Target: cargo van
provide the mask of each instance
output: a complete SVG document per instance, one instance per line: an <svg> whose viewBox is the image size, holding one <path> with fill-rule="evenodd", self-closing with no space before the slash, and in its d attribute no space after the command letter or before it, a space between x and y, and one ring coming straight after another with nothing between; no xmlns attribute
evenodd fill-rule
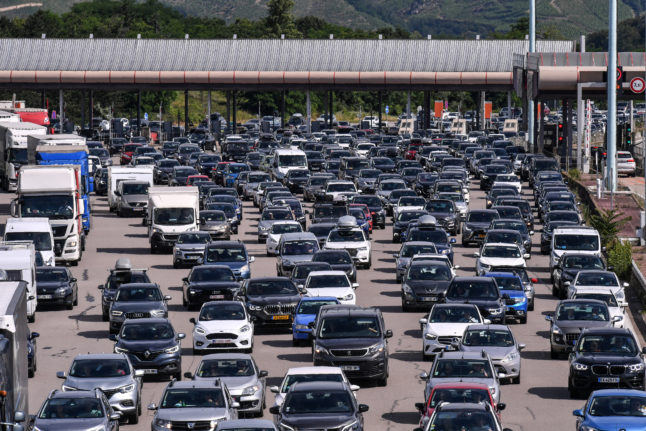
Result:
<svg viewBox="0 0 646 431"><path fill-rule="evenodd" d="M32 242L24 241L13 241L11 242L0 242L0 269L7 273L7 281L23 281L26 283L27 295L27 320L34 323L37 304L37 296L35 270L35 248Z"/></svg>
<svg viewBox="0 0 646 431"><path fill-rule="evenodd" d="M148 182L149 186L153 186L153 165L144 165L134 167L126 166L112 166L108 168L108 179L107 183L108 189L107 194L110 211L116 211L118 204L118 199L115 192L120 181L143 181Z"/></svg>
<svg viewBox="0 0 646 431"><path fill-rule="evenodd" d="M551 242L550 271L552 275L555 266L559 263L561 256L566 253L573 253L588 254L596 256L601 256L602 249L601 244L601 239L598 231L591 227L579 226L576 225L572 226L562 226L553 230Z"/></svg>
<svg viewBox="0 0 646 431"><path fill-rule="evenodd" d="M41 253L45 266L55 266L54 239L52 229L48 218L34 217L24 217L22 218L9 218L6 223L4 235L4 241L29 241L33 242L36 251Z"/></svg>

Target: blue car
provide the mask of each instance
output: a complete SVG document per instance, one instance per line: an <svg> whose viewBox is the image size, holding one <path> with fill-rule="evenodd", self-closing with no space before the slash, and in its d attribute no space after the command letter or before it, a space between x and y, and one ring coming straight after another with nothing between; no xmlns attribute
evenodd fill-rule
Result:
<svg viewBox="0 0 646 431"><path fill-rule="evenodd" d="M510 272L489 272L483 276L494 278L496 281L500 292L504 299L506 306L506 317L514 318L523 324L527 323L528 301L524 290L524 286L521 279L517 274Z"/></svg>
<svg viewBox="0 0 646 431"><path fill-rule="evenodd" d="M595 391L590 395L583 409L574 410L573 414L576 418L576 431L593 430L608 430L643 431L646 427L646 392L637 390L623 389L604 389Z"/></svg>
<svg viewBox="0 0 646 431"><path fill-rule="evenodd" d="M251 171L248 165L244 163L229 163L225 169L224 180L224 187L233 187L234 183L238 176L240 172Z"/></svg>
<svg viewBox="0 0 646 431"><path fill-rule="evenodd" d="M254 262L255 258L249 255L243 242L239 241L216 241L208 243L205 248L204 264L209 265L224 265L229 267L233 272L237 281L249 279L251 275L250 268L250 263Z"/></svg>
<svg viewBox="0 0 646 431"><path fill-rule="evenodd" d="M293 341L293 345L297 346L302 343L306 344L309 339L309 335L312 330L308 325L315 320L321 305L340 304L336 297L302 297L297 306L294 313L294 317L292 325Z"/></svg>

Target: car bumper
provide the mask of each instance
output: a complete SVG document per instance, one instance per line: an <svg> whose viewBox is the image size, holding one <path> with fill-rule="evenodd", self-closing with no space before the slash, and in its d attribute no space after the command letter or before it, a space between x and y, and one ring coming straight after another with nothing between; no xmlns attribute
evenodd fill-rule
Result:
<svg viewBox="0 0 646 431"><path fill-rule="evenodd" d="M60 305L72 303L73 299L73 292L70 290L62 293L44 292L37 292L37 300L39 305L50 304L56 305Z"/></svg>
<svg viewBox="0 0 646 431"><path fill-rule="evenodd" d="M250 330L240 334L232 333L229 338L213 338L214 334L199 334L193 331L193 348L197 351L207 351L230 350L242 350L251 348L253 343L253 331Z"/></svg>
<svg viewBox="0 0 646 431"><path fill-rule="evenodd" d="M127 353L132 365L136 369L143 369L146 373L146 375L170 375L178 373L181 371L181 358L179 353L171 354L162 354L158 356L153 360L143 361L145 360L140 360L138 356L132 353Z"/></svg>
<svg viewBox="0 0 646 431"><path fill-rule="evenodd" d="M262 310L258 311L249 311L250 316L255 316L256 320L256 325L277 325L279 326L292 325L293 321L293 314L289 313L281 314L267 314Z"/></svg>
<svg viewBox="0 0 646 431"><path fill-rule="evenodd" d="M263 409L262 404L262 391L258 390L255 394L251 395L247 395L243 396L236 393L242 391L231 391L231 394L233 401L239 403L240 407L236 410L239 412L262 412Z"/></svg>
<svg viewBox="0 0 646 431"><path fill-rule="evenodd" d="M119 392L114 393L109 399L109 403L113 409L124 414L128 414L136 411L137 407L137 390L132 391L124 394Z"/></svg>
<svg viewBox="0 0 646 431"><path fill-rule="evenodd" d="M492 361L494 366L497 373L502 374L501 378L512 378L520 376L521 366L520 355L518 358L504 363L500 360Z"/></svg>
<svg viewBox="0 0 646 431"><path fill-rule="evenodd" d="M430 309L436 304L442 301L442 296L438 294L421 295L413 293L414 294L402 292L402 302L409 306L422 309Z"/></svg>
<svg viewBox="0 0 646 431"><path fill-rule="evenodd" d="M571 375L571 381L574 387L579 390L585 390L590 391L600 389L623 388L640 390L644 390L644 372L639 373L635 373L615 375L598 375L594 374L589 370L585 371L574 371Z"/></svg>
<svg viewBox="0 0 646 431"><path fill-rule="evenodd" d="M387 376L388 372L388 364L386 358L377 358L362 360L355 358L349 358L325 357L315 356L313 366L333 366L340 367L349 379L357 378L358 379L378 379Z"/></svg>

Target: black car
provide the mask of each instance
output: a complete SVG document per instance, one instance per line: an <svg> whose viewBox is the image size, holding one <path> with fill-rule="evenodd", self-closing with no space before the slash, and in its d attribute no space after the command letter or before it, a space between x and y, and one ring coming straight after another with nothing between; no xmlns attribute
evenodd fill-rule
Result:
<svg viewBox="0 0 646 431"><path fill-rule="evenodd" d="M528 230L534 230L534 217L532 209L529 202L524 199L504 199L499 202L500 205L507 206L515 206L519 208L521 212L523 220L525 221Z"/></svg>
<svg viewBox="0 0 646 431"><path fill-rule="evenodd" d="M325 159L323 155L320 151L305 151L307 159L308 165L308 169L313 172L316 171L322 171L325 163Z"/></svg>
<svg viewBox="0 0 646 431"><path fill-rule="evenodd" d="M516 187L512 186L503 185L501 186L492 187L485 196L486 206L487 209L491 208L491 207L496 199L503 196L507 197L509 199L522 199Z"/></svg>
<svg viewBox="0 0 646 431"><path fill-rule="evenodd" d="M386 213L382 205L382 202L380 198L374 195L360 195L356 196L351 196L347 203L354 204L363 204L367 205L372 217L373 221L373 228L378 228L385 229L386 219Z"/></svg>
<svg viewBox="0 0 646 431"><path fill-rule="evenodd" d="M290 279L296 286L300 286L304 285L307 278L310 272L315 271L327 271L332 270L331 265L325 262L318 262L311 261L307 262L302 262L296 263L290 275Z"/></svg>
<svg viewBox="0 0 646 431"><path fill-rule="evenodd" d="M294 311L301 297L301 292L288 277L264 277L262 278L252 278L245 281L239 293L239 297L244 300L249 314L256 318L255 325L291 325L293 319Z"/></svg>
<svg viewBox="0 0 646 431"><path fill-rule="evenodd" d="M107 194L108 186L107 182L108 180L108 168L100 168L95 172L94 179L94 190L97 195L101 195L105 196Z"/></svg>
<svg viewBox="0 0 646 431"><path fill-rule="evenodd" d="M180 163L175 159L166 158L168 159L162 159L156 162L153 169L153 180L155 184L163 184L168 183L170 177L175 167L179 167Z"/></svg>
<svg viewBox="0 0 646 431"><path fill-rule="evenodd" d="M417 222L419 218L429 214L424 210L408 210L406 211L402 211L394 221L392 235L392 243L402 242L402 234L407 231L411 223Z"/></svg>
<svg viewBox="0 0 646 431"><path fill-rule="evenodd" d="M392 331L385 329L385 325L381 311L377 308L364 308L354 305L334 305L321 306L316 321L312 323L313 353L313 366L339 366L349 379L356 378L375 380L379 386L386 386L389 375L389 366L388 338L392 337Z"/></svg>
<svg viewBox="0 0 646 431"><path fill-rule="evenodd" d="M473 304L477 306L483 318L489 319L493 324L505 324L505 313L506 309L505 300L505 295L501 295L495 279L491 277L454 277L446 291L445 298L445 303L466 303Z"/></svg>
<svg viewBox="0 0 646 431"><path fill-rule="evenodd" d="M316 174L309 177L307 182L303 188L303 196L305 201L315 201L322 200L324 195L325 186L328 180L335 178L332 174Z"/></svg>
<svg viewBox="0 0 646 431"><path fill-rule="evenodd" d="M197 160L194 166L197 171L201 174L205 175L210 176L211 173L214 167L221 161L221 157L219 155L211 154L200 154L197 158Z"/></svg>
<svg viewBox="0 0 646 431"><path fill-rule="evenodd" d="M163 295L159 286L153 283L132 283L128 284L122 284L118 289L110 308L110 320L109 329L111 334L117 333L125 321L130 320L153 317L160 317L166 318L168 314L167 302L172 298L167 295Z"/></svg>
<svg viewBox="0 0 646 431"><path fill-rule="evenodd" d="M345 204L318 203L314 205L312 214L310 216L311 222L312 224L325 223L336 223L340 217L348 215L348 209Z"/></svg>
<svg viewBox="0 0 646 431"><path fill-rule="evenodd" d="M114 269L110 269L110 273L105 284L98 286L98 289L102 290L102 315L103 321L109 321L109 310L118 289L122 284L135 283L151 283L151 281L147 274L145 269L131 269L129 260L126 262L120 259Z"/></svg>
<svg viewBox="0 0 646 431"><path fill-rule="evenodd" d="M164 158L173 158L177 156L178 149L179 147L179 143L177 142L167 141L162 144L162 145L160 150L163 155Z"/></svg>
<svg viewBox="0 0 646 431"><path fill-rule="evenodd" d="M187 182L188 177L194 175L198 175L198 173L193 167L185 166L174 166L168 178L168 184L171 186L185 186Z"/></svg>
<svg viewBox="0 0 646 431"><path fill-rule="evenodd" d="M312 259L312 262L328 263L331 270L344 271L352 283L357 281L357 274L355 264L352 258L347 250L338 249L336 250L320 250L315 253Z"/></svg>
<svg viewBox="0 0 646 431"><path fill-rule="evenodd" d="M313 233L316 237L319 243L320 248L323 248L326 242L328 236L331 231L336 227L336 223L332 222L322 223L310 224L307 231Z"/></svg>
<svg viewBox="0 0 646 431"><path fill-rule="evenodd" d="M130 319L125 322L117 335L111 335L111 339L116 341L113 352L127 354L133 367L144 370L145 375L153 376L164 375L181 381L181 340L185 338L185 333L176 333L168 318L144 318L140 319Z"/></svg>
<svg viewBox="0 0 646 431"><path fill-rule="evenodd" d="M262 155L258 152L247 153L244 162L245 163L249 166L252 171L255 171L260 169L260 164L262 160Z"/></svg>
<svg viewBox="0 0 646 431"><path fill-rule="evenodd" d="M493 220L500 218L498 212L494 210L470 210L468 213L462 229L462 245L466 247L470 243L482 244L487 231Z"/></svg>
<svg viewBox="0 0 646 431"><path fill-rule="evenodd" d="M109 151L111 155L117 154L121 152L124 146L128 141L126 139L122 138L112 138L109 143Z"/></svg>
<svg viewBox="0 0 646 431"><path fill-rule="evenodd" d="M497 164L489 164L483 168L480 178L480 190L489 190L495 181L498 174L507 174L512 173L510 169L506 166Z"/></svg>
<svg viewBox="0 0 646 431"><path fill-rule="evenodd" d="M300 169L291 169L285 176L283 181L286 187L293 193L300 193L307 184L310 174L308 170Z"/></svg>
<svg viewBox="0 0 646 431"><path fill-rule="evenodd" d="M453 235L459 235L461 228L459 212L454 202L449 199L431 199L426 205L426 209L428 213L436 218L437 224Z"/></svg>
<svg viewBox="0 0 646 431"><path fill-rule="evenodd" d="M646 348L639 349L639 345L631 331L625 328L592 328L583 330L579 336L573 351L569 358L568 390L571 398L587 397L590 392L599 389L622 388L644 390L644 377L645 377L643 356L646 352Z"/></svg>
<svg viewBox="0 0 646 431"><path fill-rule="evenodd" d="M368 405L358 404L356 399L347 383L343 382L312 381L295 383L290 388L281 406L270 407L270 413L275 415L280 430L309 429L344 430L364 431L363 412L368 411Z"/></svg>
<svg viewBox="0 0 646 431"><path fill-rule="evenodd" d="M434 304L440 302L443 298L452 279L452 272L447 263L428 261L417 261L410 265L403 280L401 295L402 311L407 312L417 308L430 309Z"/></svg>
<svg viewBox="0 0 646 431"><path fill-rule="evenodd" d="M553 280L552 294L563 300L567 297L568 286L565 285L566 282L572 283L580 271L587 270L599 270L603 271L607 269L605 264L600 256L581 253L564 253L558 262L554 267L554 271L551 275Z"/></svg>
<svg viewBox="0 0 646 431"><path fill-rule="evenodd" d="M439 178L439 174L435 173L419 173L415 181L414 185L414 189L418 195L426 197L430 197L431 191L434 187Z"/></svg>
<svg viewBox="0 0 646 431"><path fill-rule="evenodd" d="M65 305L68 310L72 310L75 305L78 305L78 290L77 279L73 277L69 269L64 267L56 267L42 266L36 268L36 276L37 298L39 305L52 304L61 305Z"/></svg>
<svg viewBox="0 0 646 431"><path fill-rule="evenodd" d="M237 296L240 286L232 270L227 265L200 265L192 268L188 276L183 278L182 297L182 302L185 308L197 308L206 302L216 300L232 300Z"/></svg>

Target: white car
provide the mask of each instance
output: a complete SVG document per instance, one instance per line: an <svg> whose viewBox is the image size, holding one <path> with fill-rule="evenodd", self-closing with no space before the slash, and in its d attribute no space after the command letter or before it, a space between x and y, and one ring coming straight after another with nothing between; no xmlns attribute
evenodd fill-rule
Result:
<svg viewBox="0 0 646 431"><path fill-rule="evenodd" d="M345 201L351 196L359 194L354 183L352 181L338 180L333 181L328 181L326 188L324 193L326 198L334 202Z"/></svg>
<svg viewBox="0 0 646 431"><path fill-rule="evenodd" d="M526 259L530 258L530 254L523 254L519 246L514 244L500 243L488 243L483 246L480 252L473 253L476 259L476 273L479 277L492 270L492 268L503 267L518 267L522 268L526 267Z"/></svg>
<svg viewBox="0 0 646 431"><path fill-rule="evenodd" d="M339 219L339 223L335 229L331 230L325 242L324 249L338 250L343 249L347 250L357 266L362 266L368 269L371 267L371 243L366 237L364 231L356 225L356 218L349 216L344 216ZM344 225L340 222L349 217L354 220L354 227L349 223Z"/></svg>
<svg viewBox="0 0 646 431"><path fill-rule="evenodd" d="M361 142L356 145L356 147L355 152L357 156L362 157L368 157L368 155L370 151L374 146L375 148L375 144L368 142Z"/></svg>
<svg viewBox="0 0 646 431"><path fill-rule="evenodd" d="M422 356L423 360L426 360L455 343L459 342L468 326L473 324L490 323L490 321L482 318L477 306L473 304L445 303L438 303L433 306L427 318L423 318L419 320L423 335Z"/></svg>
<svg viewBox="0 0 646 431"><path fill-rule="evenodd" d="M271 227L268 234L266 242L266 252L267 256L275 256L278 252L278 246L281 236L285 233L302 232L302 227L300 223L296 221L276 221Z"/></svg>
<svg viewBox="0 0 646 431"><path fill-rule="evenodd" d="M243 303L239 301L211 301L202 305L198 318L191 318L190 321L195 325L193 331L193 351L195 355L204 352L223 350L239 350L251 353L253 346L254 326Z"/></svg>
<svg viewBox="0 0 646 431"><path fill-rule="evenodd" d="M595 289L605 291L610 289L618 301L625 302L625 287L629 286L628 282L621 284L618 278L614 272L601 270L583 270L578 272L576 276L572 282L564 282L564 285L568 287L567 296L571 297L576 290L584 287L590 289Z"/></svg>
<svg viewBox="0 0 646 431"><path fill-rule="evenodd" d="M356 282L352 284L344 271L313 271L309 273L304 285L305 296L318 297L316 296L332 297L336 297L340 303L353 305L356 304L356 296L355 289L359 286Z"/></svg>
<svg viewBox="0 0 646 431"><path fill-rule="evenodd" d="M280 386L274 386L270 387L270 391L276 394L274 404L274 406L281 406L289 389L293 384L303 382L315 382L319 381L330 382L345 382L351 389L356 398L356 392L361 388L356 385L351 385L344 373L340 367L317 366L315 367L301 367L288 369Z"/></svg>
<svg viewBox="0 0 646 431"><path fill-rule="evenodd" d="M405 211L420 211L424 210L426 205L426 201L423 197L415 196L401 196L398 201L393 207L393 220L397 220L399 214Z"/></svg>
<svg viewBox="0 0 646 431"><path fill-rule="evenodd" d="M521 193L522 185L520 179L516 175L510 174L500 174L502 175L497 175L495 180L493 183L492 187L502 186L506 186L515 187L519 194Z"/></svg>
<svg viewBox="0 0 646 431"><path fill-rule="evenodd" d="M628 304L623 301L618 301L612 290L608 289L582 287L574 288L569 299L590 299L601 300L607 304L611 319L612 321L616 316L621 319L614 323L614 327L624 327L625 323L625 308Z"/></svg>

